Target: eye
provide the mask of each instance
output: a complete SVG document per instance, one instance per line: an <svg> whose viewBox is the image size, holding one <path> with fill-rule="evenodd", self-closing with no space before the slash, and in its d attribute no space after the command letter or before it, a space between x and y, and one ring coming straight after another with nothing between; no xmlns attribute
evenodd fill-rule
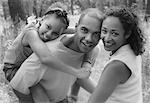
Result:
<svg viewBox="0 0 150 103"><path fill-rule="evenodd" d="M84 33L88 33L88 29L84 27L81 27L81 32Z"/></svg>
<svg viewBox="0 0 150 103"><path fill-rule="evenodd" d="M101 32L102 34L106 34L107 32L107 30L106 29L102 29Z"/></svg>
<svg viewBox="0 0 150 103"><path fill-rule="evenodd" d="M111 34L115 37L119 35L120 34L114 31L112 31Z"/></svg>
<svg viewBox="0 0 150 103"><path fill-rule="evenodd" d="M52 26L51 25L47 25L47 29L51 30Z"/></svg>

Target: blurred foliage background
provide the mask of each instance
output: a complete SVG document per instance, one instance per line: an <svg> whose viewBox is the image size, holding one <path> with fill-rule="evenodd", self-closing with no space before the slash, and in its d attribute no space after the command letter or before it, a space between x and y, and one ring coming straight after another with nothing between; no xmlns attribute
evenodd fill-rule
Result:
<svg viewBox="0 0 150 103"><path fill-rule="evenodd" d="M14 40L26 23L28 17L34 15L38 17L41 17L49 6L54 5L59 6L57 7L62 6L66 9L70 16L74 16L79 15L84 10L91 7L95 7L100 9L100 10L104 12L106 8L113 6L123 5L132 8L139 16L141 20L141 26L142 26L145 33L145 35L147 39L146 50L142 57L143 57L143 67L142 71L143 79L143 87L144 103L149 103L150 101L150 52L150 41L149 43L150 37L149 35L150 33L149 19L150 15L150 0L1 0L0 3L0 64L4 63L3 62L3 58L7 49L8 45L11 45L13 40ZM0 88L7 88L7 87L1 84L2 82L0 83ZM9 103L13 103L12 101ZM2 75L1 72L0 75ZM0 81L4 81L2 80L0 80Z"/></svg>

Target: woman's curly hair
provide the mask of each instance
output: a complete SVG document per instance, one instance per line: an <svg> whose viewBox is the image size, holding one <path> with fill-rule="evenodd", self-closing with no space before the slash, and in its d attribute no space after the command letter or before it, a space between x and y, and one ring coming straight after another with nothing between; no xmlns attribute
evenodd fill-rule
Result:
<svg viewBox="0 0 150 103"><path fill-rule="evenodd" d="M130 37L127 40L127 41L130 45L135 54L136 55L140 55L145 51L144 46L145 42L145 38L141 29L139 26L139 19L137 15L132 12L129 8L123 7L117 6L119 7L114 7L110 8L107 10L106 10L103 20L107 18L109 16L113 16L119 18L119 19L122 24L125 31L125 35L126 34L130 33Z"/></svg>

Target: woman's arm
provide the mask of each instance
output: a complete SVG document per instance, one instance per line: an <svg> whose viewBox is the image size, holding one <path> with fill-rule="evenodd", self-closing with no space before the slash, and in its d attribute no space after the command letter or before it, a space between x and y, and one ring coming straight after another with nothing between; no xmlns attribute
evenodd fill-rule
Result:
<svg viewBox="0 0 150 103"><path fill-rule="evenodd" d="M97 86L93 93L89 99L88 103L105 103L109 97L113 92L114 90L117 86L118 85L127 81L131 74L130 70L128 68L125 64L120 61L115 61L117 60L113 61L106 66L101 76Z"/></svg>
<svg viewBox="0 0 150 103"><path fill-rule="evenodd" d="M79 78L83 78L87 77L88 74L89 76L89 71L85 70L80 71L70 66L66 65L57 58L58 57L53 56L51 52L43 41L40 39L38 34L37 31L33 30L29 30L25 35L24 39L30 46L33 51L34 52L35 52L37 56L38 56L42 64L49 66L53 68L56 68L58 70L71 74L78 77ZM51 59L52 58L54 59Z"/></svg>

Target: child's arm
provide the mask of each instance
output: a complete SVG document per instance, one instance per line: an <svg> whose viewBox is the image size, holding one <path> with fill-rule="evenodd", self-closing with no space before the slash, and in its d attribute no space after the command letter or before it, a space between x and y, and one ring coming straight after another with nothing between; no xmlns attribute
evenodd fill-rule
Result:
<svg viewBox="0 0 150 103"><path fill-rule="evenodd" d="M90 78L88 79L77 79L77 81L78 85L79 85L83 88L90 93L94 93L93 92L96 86L96 83Z"/></svg>
<svg viewBox="0 0 150 103"><path fill-rule="evenodd" d="M76 103L78 99L78 94L81 86L83 88L90 93L93 93L96 86L96 83L90 78L88 79L77 79L75 83L73 85L71 89L70 95L69 95L68 99L70 103Z"/></svg>
<svg viewBox="0 0 150 103"><path fill-rule="evenodd" d="M65 34L74 34L75 33L75 29L73 28L68 28L62 33Z"/></svg>
<svg viewBox="0 0 150 103"><path fill-rule="evenodd" d="M89 71L87 70L78 70L70 66L66 65L63 63L58 59L56 58L58 57L53 56L51 52L43 41L40 39L38 34L37 31L33 30L29 30L28 32L27 30L27 34L25 34L24 40L28 43L33 51L33 52L37 53L36 54L39 58L41 62L42 63L53 68L56 68L58 70L71 74L78 77L79 78L86 78L87 76L88 74L89 76ZM52 58L54 59L51 59ZM66 68L63 68L64 67Z"/></svg>

